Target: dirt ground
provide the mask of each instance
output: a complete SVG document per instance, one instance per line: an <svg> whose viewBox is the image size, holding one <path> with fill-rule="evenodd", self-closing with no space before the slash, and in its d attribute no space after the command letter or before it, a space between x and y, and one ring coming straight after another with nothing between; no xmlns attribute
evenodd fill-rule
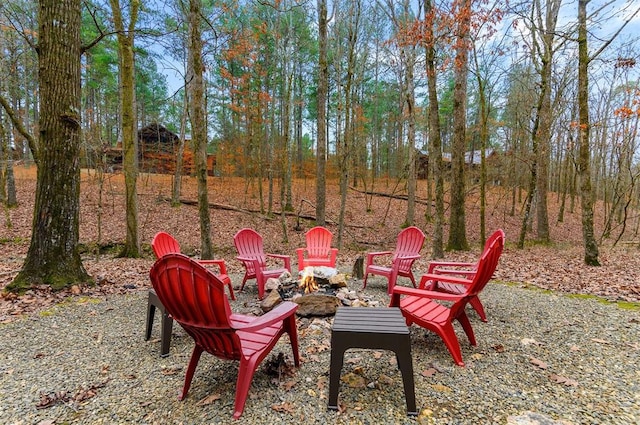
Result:
<svg viewBox="0 0 640 425"><path fill-rule="evenodd" d="M183 177L182 205L171 207L171 176L142 174L138 178L139 210L139 229L146 256L141 259L116 259L117 247L125 238L124 182L122 174L106 174L101 178L92 170L82 170L80 241L84 248L83 260L87 271L99 282L97 286L75 287L64 293L53 294L45 288L39 288L21 297L4 294L0 299L0 322L9 321L21 314L38 310L69 295L114 294L149 286L148 271L154 261L149 246L154 233L163 230L175 235L186 254L197 255L200 242L197 206L190 204L197 199L195 178ZM576 294L594 294L613 301L640 301L640 254L637 241L628 241L613 248L606 239L600 247L601 267L588 267L583 264L581 220L578 199L573 212L567 210L563 223L557 223L558 199L554 193L549 196L549 217L553 242L549 247L530 243L523 251L515 248L521 224L520 215L510 216L511 193L507 188L493 187L489 190L486 218L487 233L501 227L507 235L507 245L496 274L496 279ZM217 257L224 258L231 273L240 273L243 267L235 258L233 235L243 227L252 227L263 235L267 252L294 255L297 247L304 245L304 232L315 225L311 218L315 212L315 187L313 179L296 179L292 191L294 212L284 218L280 215L280 192L278 186L273 189L273 216L262 214L259 182L235 178L209 178L209 198L213 241ZM406 219L406 201L378 195L366 196L362 185L349 189L345 213L345 231L338 242L338 220L340 204L337 182L329 182L327 197L327 226L334 234L334 247L340 245L338 267L349 273L356 258L369 251L393 249L397 235ZM20 269L29 245L35 188L35 167L16 166L15 173L19 206L5 211L4 222L0 227L0 289L10 282ZM480 208L476 188L471 188L467 197L466 220L470 252L446 252L445 259L473 262L480 252ZM426 271L431 254L432 225L425 220L427 184L421 180L418 189L419 196L414 223L427 234L422 258L413 266L417 274ZM392 180L380 180L367 191L390 194L402 194L404 187ZM268 186L265 181L262 188L263 209L268 208ZM603 221L601 207L596 212L596 236ZM532 240L536 237L532 231L528 238Z"/></svg>

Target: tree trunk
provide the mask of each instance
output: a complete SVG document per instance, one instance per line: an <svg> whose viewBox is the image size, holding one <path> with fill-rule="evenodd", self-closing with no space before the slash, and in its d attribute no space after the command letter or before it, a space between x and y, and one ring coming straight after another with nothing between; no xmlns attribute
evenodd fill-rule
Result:
<svg viewBox="0 0 640 425"><path fill-rule="evenodd" d="M579 153L578 164L581 186L582 222L585 253L584 260L587 265L599 266L599 252L594 233L594 227L593 196L591 184L590 157L590 129L588 95L588 71L589 57L587 39L587 5L590 0L578 0L578 97L579 119Z"/></svg>
<svg viewBox="0 0 640 425"><path fill-rule="evenodd" d="M326 123L327 117L326 111L327 105L328 79L327 46L327 5L326 0L318 0L317 6L318 10L319 46L319 59L317 101L317 116L316 177L316 224L322 226L326 223L325 213L326 199L326 178L325 174L326 162L327 138L327 127Z"/></svg>
<svg viewBox="0 0 640 425"><path fill-rule="evenodd" d="M126 241L120 256L134 258L140 257L140 240L138 232L138 206L137 189L138 161L137 130L135 88L134 47L135 26L139 5L139 1L132 1L130 5L128 29L125 31L120 4L119 0L110 0L115 28L117 32L120 76L121 116L121 133L123 145L123 168L125 180L126 215Z"/></svg>
<svg viewBox="0 0 640 425"><path fill-rule="evenodd" d="M202 57L203 43L201 35L201 5L200 0L190 0L189 27L190 32L189 43L189 58L192 77L188 86L191 111L190 115L195 159L196 176L198 191L198 203L201 243L201 259L213 259L213 251L211 237L211 228L208 204L207 171L206 157L207 139L203 73L204 75L204 66Z"/></svg>
<svg viewBox="0 0 640 425"><path fill-rule="evenodd" d="M38 284L47 284L56 290L91 280L83 266L78 249L79 232L80 182L79 153L81 133L80 101L81 97L81 45L80 40L81 0L40 0L39 5L39 42L40 136L38 150L35 157L39 158L31 241L22 270L6 289L19 292Z"/></svg>
<svg viewBox="0 0 640 425"><path fill-rule="evenodd" d="M427 44L426 55L427 79L428 88L429 108L428 116L429 120L429 163L435 182L435 217L433 229L432 248L432 258L436 259L444 257L443 227L444 223L444 180L442 162L442 145L439 114L439 107L437 95L437 77L435 61L435 53L432 22L433 8L431 0L425 1L425 10L426 14L425 19L429 22L427 30L427 39L431 41Z"/></svg>
<svg viewBox="0 0 640 425"><path fill-rule="evenodd" d="M468 38L470 27L470 12L471 0L464 0L460 8L456 31L456 41L458 46L456 52L454 78L453 121L452 172L451 202L450 211L450 229L447 250L468 250L468 243L466 237L465 210L465 190L464 159L466 148L466 110L467 88L468 58Z"/></svg>

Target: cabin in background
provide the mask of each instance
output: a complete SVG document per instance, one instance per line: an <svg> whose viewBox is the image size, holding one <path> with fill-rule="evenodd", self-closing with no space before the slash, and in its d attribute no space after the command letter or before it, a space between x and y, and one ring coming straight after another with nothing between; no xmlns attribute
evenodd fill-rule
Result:
<svg viewBox="0 0 640 425"><path fill-rule="evenodd" d="M164 174L175 174L176 161L179 144L179 136L157 123L153 123L138 130L138 163L140 172ZM117 146L105 149L107 168L113 171L122 170L123 152L121 141ZM182 175L193 175L195 171L195 159L188 139L184 145ZM214 176L215 160L215 155L207 155L207 175Z"/></svg>

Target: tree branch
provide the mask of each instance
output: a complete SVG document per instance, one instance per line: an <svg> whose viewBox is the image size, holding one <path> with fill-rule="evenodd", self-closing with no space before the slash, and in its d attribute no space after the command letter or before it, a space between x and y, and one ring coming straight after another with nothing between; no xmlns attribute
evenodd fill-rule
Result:
<svg viewBox="0 0 640 425"><path fill-rule="evenodd" d="M29 133L20 119L16 113L12 108L9 103L1 93L0 96L0 103L6 111L14 126L18 131L28 142L28 144L35 162L37 164L39 163L39 159L38 144L37 139L33 137L33 135Z"/></svg>

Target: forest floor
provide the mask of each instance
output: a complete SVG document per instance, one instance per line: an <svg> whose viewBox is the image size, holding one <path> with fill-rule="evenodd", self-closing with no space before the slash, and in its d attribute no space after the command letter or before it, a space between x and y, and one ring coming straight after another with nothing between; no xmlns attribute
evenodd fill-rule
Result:
<svg viewBox="0 0 640 425"><path fill-rule="evenodd" d="M197 206L192 204L197 194L195 178L183 178L182 205L171 207L171 176L143 174L138 178L139 228L145 255L140 259L117 258L118 248L125 238L124 180L122 174L105 174L102 179L92 170L82 170L80 233L84 266L98 284L94 286L76 286L60 293L52 293L46 288L37 288L20 297L8 294L0 294L0 323L11 322L22 315L38 311L71 295L88 296L131 292L149 287L148 272L154 260L149 245L156 231L167 231L177 238L186 254L197 255L200 243ZM552 244L535 244L535 231L530 231L525 249L515 248L522 222L519 212L522 201L516 200L516 215L511 215L511 190L493 186L489 191L486 218L487 234L498 228L505 230L507 243L496 274L496 280L574 294L594 295L615 302L640 302L640 256L638 235L628 236L614 247L610 240L602 241L600 247L600 267L584 266L579 199L571 212L568 203L563 222L557 222L559 203L556 194L549 195L549 218ZM264 236L266 252L294 255L296 248L304 245L304 232L315 225L311 218L315 212L315 188L313 179L296 179L292 191L294 212L284 217L280 214L280 203L274 200L273 217L260 213L260 190L256 181L247 182L243 179L218 177L209 179L209 197L214 248L217 257L226 259L230 274L242 273L242 266L235 258L233 235L243 227L252 227ZM380 180L365 190L362 184L349 190L345 211L345 228L338 257L338 269L350 273L355 259L369 251L393 249L397 235L406 217L406 201L379 194L402 195L404 188L392 180ZM34 167L16 166L15 173L19 206L6 210L0 228L0 291L10 282L20 270L29 246L36 180ZM477 187L472 187L467 197L466 226L470 251L445 253L445 260L475 261L480 251L480 211ZM421 181L418 188L419 197L414 222L427 236L422 258L413 266L417 275L426 271L431 254L432 225L426 222L426 183ZM337 183L330 181L327 188L327 226L334 234L334 247L338 244L338 220L340 205ZM595 212L596 237L600 236L604 218L603 208L599 203ZM267 209L268 188L266 182L262 188ZM280 200L280 191L276 186L273 199ZM638 228L636 222L627 224L628 229ZM365 195L366 190L377 195Z"/></svg>

